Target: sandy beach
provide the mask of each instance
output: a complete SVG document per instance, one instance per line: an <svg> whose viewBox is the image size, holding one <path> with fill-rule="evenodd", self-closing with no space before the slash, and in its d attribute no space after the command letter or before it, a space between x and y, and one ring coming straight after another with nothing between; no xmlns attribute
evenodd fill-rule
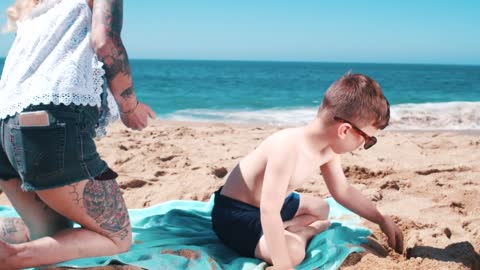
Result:
<svg viewBox="0 0 480 270"><path fill-rule="evenodd" d="M480 133L426 131L418 132L383 131L378 135L379 143L367 151L360 150L344 155L343 164L345 173L350 182L376 203L381 211L392 215L404 231L406 250L402 256L391 252L387 258L379 258L372 255L352 254L340 269L366 269L480 269ZM223 176L247 153L256 147L260 141L281 128L272 126L158 121L141 132L129 131L117 123L110 128L108 136L97 142L100 154L119 175L119 181L129 208L141 208L176 199L206 201L215 190L224 183ZM319 172L297 191L324 197L330 196ZM365 226L371 228L382 243L386 245L386 240L376 225L366 221ZM9 204L3 193L0 197L0 204Z"/></svg>

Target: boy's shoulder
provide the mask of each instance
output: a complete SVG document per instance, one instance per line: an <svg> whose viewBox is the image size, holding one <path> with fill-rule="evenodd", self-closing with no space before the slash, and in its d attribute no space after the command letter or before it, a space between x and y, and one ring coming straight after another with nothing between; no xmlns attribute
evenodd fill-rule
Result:
<svg viewBox="0 0 480 270"><path fill-rule="evenodd" d="M298 128L286 128L273 133L269 136L261 143L260 147L266 148L268 153L273 155L288 152L292 153L291 151L295 149L298 145L298 143L301 139L301 135Z"/></svg>
<svg viewBox="0 0 480 270"><path fill-rule="evenodd" d="M264 140L267 141L276 141L291 142L295 142L295 140L298 140L301 136L301 135L298 128L287 128L279 130L273 133Z"/></svg>

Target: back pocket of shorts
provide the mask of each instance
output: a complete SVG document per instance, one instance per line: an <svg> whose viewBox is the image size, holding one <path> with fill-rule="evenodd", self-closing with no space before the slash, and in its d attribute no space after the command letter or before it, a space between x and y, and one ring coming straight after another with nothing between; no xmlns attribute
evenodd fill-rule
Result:
<svg viewBox="0 0 480 270"><path fill-rule="evenodd" d="M25 127L13 126L12 131L13 139L12 143L14 148L16 162L20 173L24 178L34 180L41 180L42 177L50 177L63 174L64 166L66 131L65 123L56 123L46 127Z"/></svg>

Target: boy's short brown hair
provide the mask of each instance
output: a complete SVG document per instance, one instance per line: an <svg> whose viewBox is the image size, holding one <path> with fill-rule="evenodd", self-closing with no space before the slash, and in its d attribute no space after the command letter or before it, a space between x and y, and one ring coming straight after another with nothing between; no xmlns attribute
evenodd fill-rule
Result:
<svg viewBox="0 0 480 270"><path fill-rule="evenodd" d="M376 81L365 75L348 73L333 83L326 92L321 106L319 111L328 110L332 115L345 119L361 127L371 125L379 129L384 129L388 124L390 116L389 104L382 92L381 88Z"/></svg>

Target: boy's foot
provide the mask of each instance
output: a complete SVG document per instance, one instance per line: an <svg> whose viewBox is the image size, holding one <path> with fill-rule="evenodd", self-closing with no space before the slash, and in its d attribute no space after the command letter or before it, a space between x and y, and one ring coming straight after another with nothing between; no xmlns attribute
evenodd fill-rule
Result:
<svg viewBox="0 0 480 270"><path fill-rule="evenodd" d="M331 224L329 220L319 220L310 224L309 227L311 227L315 229L317 234L318 233L325 231L330 225Z"/></svg>
<svg viewBox="0 0 480 270"><path fill-rule="evenodd" d="M313 222L307 226L295 225L290 226L286 228L289 231L293 233L297 233L303 231L309 231L314 230L313 234L317 234L326 230L330 225L330 221L326 220L318 220L314 222Z"/></svg>

